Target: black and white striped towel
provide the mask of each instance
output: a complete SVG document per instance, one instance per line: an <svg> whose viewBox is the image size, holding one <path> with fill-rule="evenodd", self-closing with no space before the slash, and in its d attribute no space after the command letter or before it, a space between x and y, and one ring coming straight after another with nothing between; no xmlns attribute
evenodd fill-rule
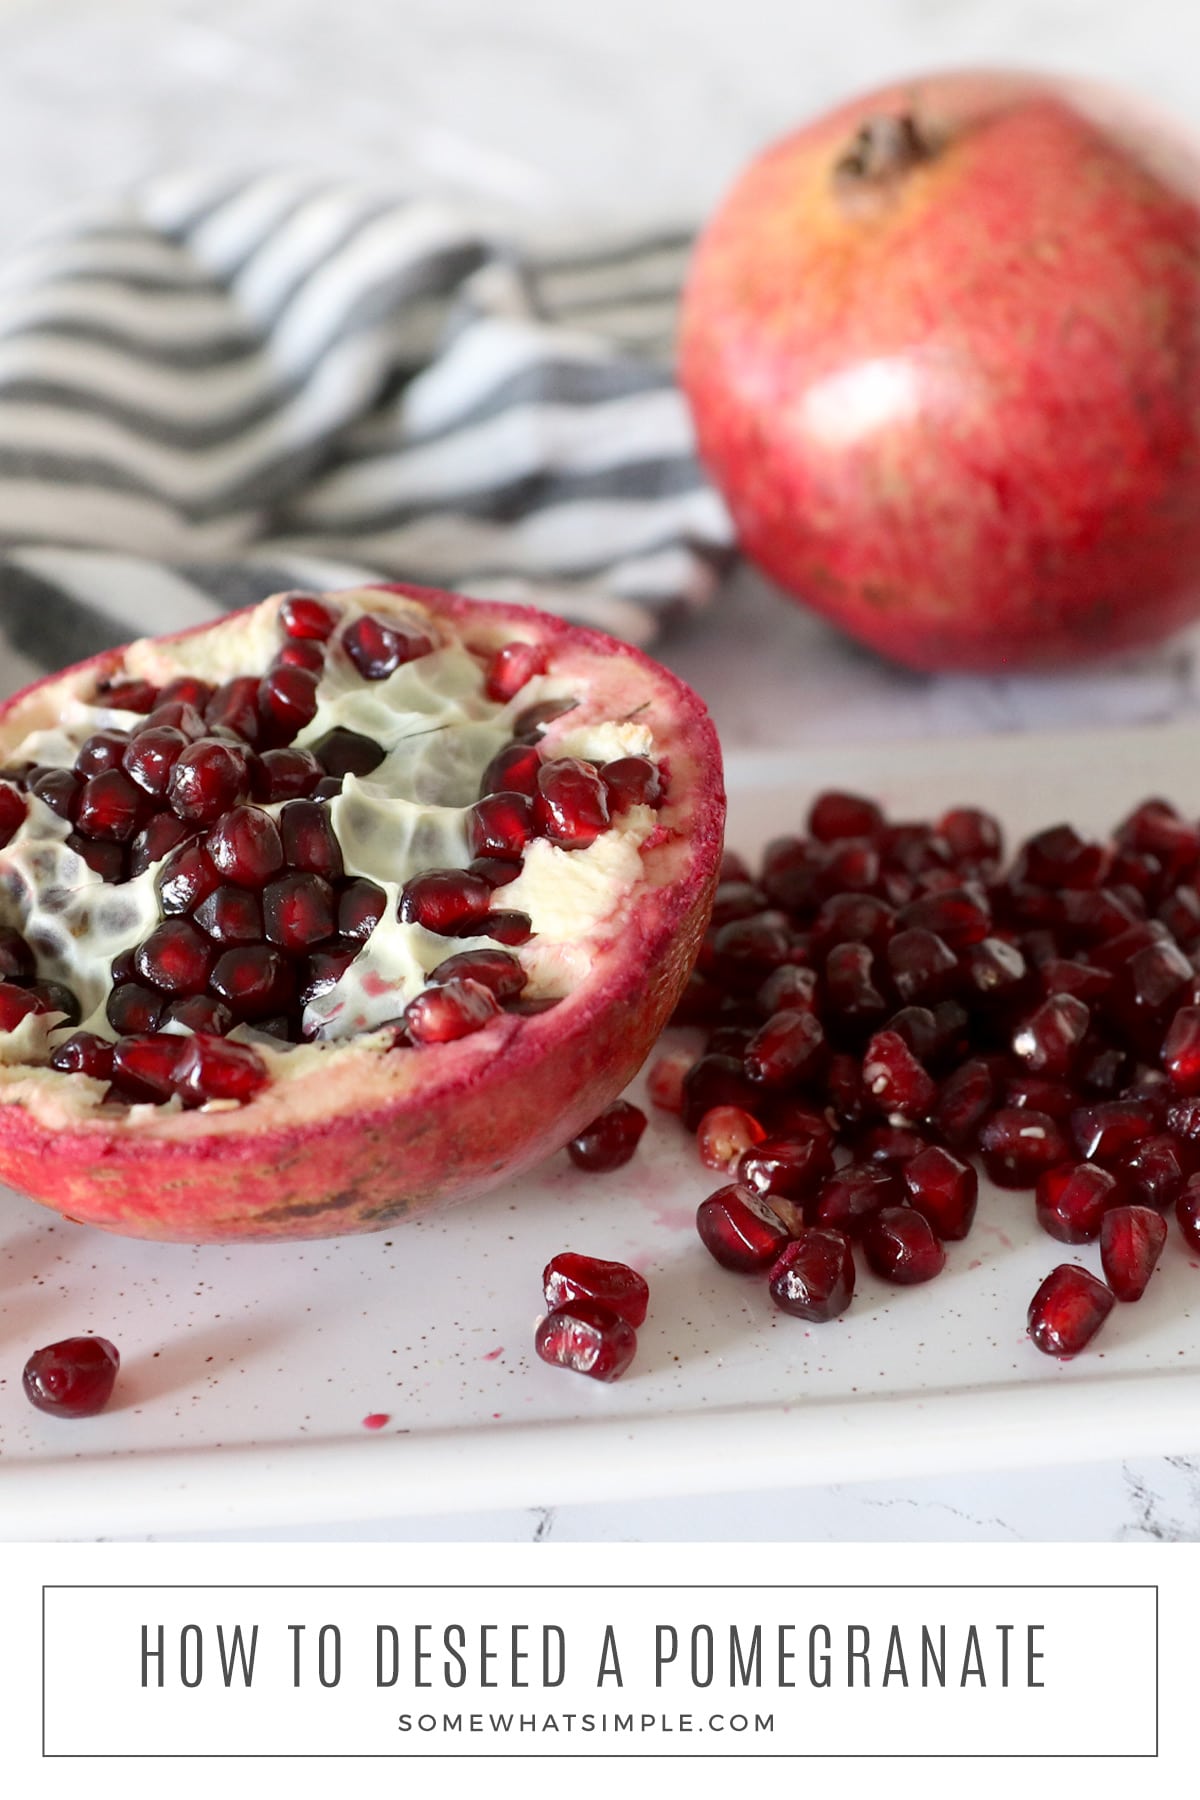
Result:
<svg viewBox="0 0 1200 1800"><path fill-rule="evenodd" d="M7 641L3 689L137 633L175 630L280 587L399 577L492 597L525 599L644 643L673 612L704 601L730 551L729 521L695 464L686 410L669 372L674 303L688 244L682 234L586 254L525 254L441 204L384 201L352 187L282 173L238 182L164 178L119 205L48 232L0 269L0 626Z"/></svg>

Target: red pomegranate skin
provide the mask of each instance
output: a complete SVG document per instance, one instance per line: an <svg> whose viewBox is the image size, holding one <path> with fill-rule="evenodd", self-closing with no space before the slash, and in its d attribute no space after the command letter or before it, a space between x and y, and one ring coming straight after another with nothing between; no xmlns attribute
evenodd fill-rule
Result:
<svg viewBox="0 0 1200 1800"><path fill-rule="evenodd" d="M1200 605L1200 171L1182 141L1112 97L1020 75L965 73L919 79L859 98L768 148L741 176L700 239L687 284L681 331L681 375L693 409L701 454L727 500L745 553L784 589L887 657L918 670L999 671L1066 665L1153 640L1196 617ZM867 120L911 118L923 153L879 176L838 172Z"/></svg>
<svg viewBox="0 0 1200 1800"><path fill-rule="evenodd" d="M367 1051L349 1041L234 1112L162 1114L132 1128L128 1117L67 1110L36 1078L0 1088L0 1179L72 1219L129 1236L195 1243L316 1238L381 1229L406 1216L478 1196L554 1154L615 1099L649 1054L687 980L710 912L723 843L724 801L719 745L704 707L684 685L637 650L600 634L524 608L480 602L420 587L393 585L377 590L382 613L389 593L415 598L473 646L496 646L536 625L555 669L578 673L590 696L557 727L622 716L646 698L673 790L643 853L643 884L623 907L590 975L554 1009L532 1016L505 1015L475 1035L428 1050ZM0 758L29 731L56 716L64 692L87 694L120 663L114 650L26 689L0 708Z"/></svg>

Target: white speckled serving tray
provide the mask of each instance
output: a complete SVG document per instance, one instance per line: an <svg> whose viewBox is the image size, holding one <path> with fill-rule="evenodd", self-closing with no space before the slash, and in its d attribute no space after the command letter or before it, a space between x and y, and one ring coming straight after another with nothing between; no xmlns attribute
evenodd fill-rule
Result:
<svg viewBox="0 0 1200 1800"><path fill-rule="evenodd" d="M813 1328L774 1312L761 1282L724 1273L703 1252L691 1226L696 1202L717 1185L674 1120L654 1112L636 1161L614 1176L586 1176L561 1159L474 1207L370 1237L294 1246L196 1249L124 1241L61 1221L21 1198L0 1193L0 1534L14 1538L223 1528L831 1481L1193 1449L1200 1410L1200 1263L1172 1229L1163 1263L1142 1303L1115 1309L1092 1353L1062 1367L1035 1353L1023 1334L1027 1300L1050 1267L1075 1255L1099 1269L1095 1247L1072 1251L1036 1231L1030 1197L985 1189L975 1230L931 1286L897 1291L862 1271L851 1313L831 1325ZM993 807L1015 835L1063 817L1099 832L1148 791L1200 811L1199 733L1176 729L1053 738L1022 736L739 759L730 770L731 843L747 852L803 817L812 790L835 783L879 793L895 816L926 815L960 799ZM651 1281L651 1310L632 1371L610 1388L543 1367L530 1351L544 1261L564 1247L633 1262ZM19 1372L33 1347L90 1328L114 1338L124 1358L113 1406L94 1421L54 1422L27 1406ZM360 1421L381 1412L390 1422L370 1431Z"/></svg>

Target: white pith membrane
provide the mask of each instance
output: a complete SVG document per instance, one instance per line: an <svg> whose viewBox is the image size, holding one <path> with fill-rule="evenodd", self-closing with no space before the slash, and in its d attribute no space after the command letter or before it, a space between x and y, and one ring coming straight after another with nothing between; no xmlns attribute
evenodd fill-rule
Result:
<svg viewBox="0 0 1200 1800"><path fill-rule="evenodd" d="M341 793L325 803L342 851L345 877L373 880L385 892L384 914L340 979L303 1009L306 1043L289 1046L243 1023L227 1035L256 1048L273 1084L312 1069L347 1044L391 1050L397 1020L439 964L464 951L499 947L518 960L527 978L521 1002L562 999L588 974L597 940L642 877L642 848L659 823L654 808L633 804L585 849L566 850L540 837L528 844L518 878L495 890L493 908L529 915L532 937L518 947L480 936L446 936L397 919L397 904L403 883L425 869L465 869L474 858L467 837L467 811L480 796L480 777L498 750L513 742L515 721L530 707L546 701L574 701L581 725L565 712L538 747L542 760L573 756L600 764L633 755L655 758L654 734L635 718L588 719L587 696L551 666L501 706L483 688L488 655L521 634L510 625L473 635L469 650L440 615L411 598L364 590L326 597L340 615L317 687L317 713L290 742L303 750L339 727L369 737L385 750L384 760L367 776L346 775ZM0 924L20 931L37 956L37 978L61 982L77 995L83 1017L71 1026L58 1014L32 1014L0 1036L0 1092L5 1100L51 1098L58 1113L87 1114L103 1105L109 1083L45 1066L48 1055L78 1029L116 1040L105 1011L114 957L141 944L163 918L155 885L166 857L123 884L107 883L65 842L73 827L35 795L26 792L27 816L0 855ZM277 595L250 611L178 640L140 640L104 671L105 679L144 678L159 687L184 674L217 684L234 676L264 675L285 639ZM137 731L145 715L115 709L96 697L97 671L86 668L29 699L42 720L0 758L8 767L27 762L70 770L85 739L103 728ZM376 682L365 679L337 645L343 630L366 613L432 638L434 649ZM181 1109L174 1100L105 1108L131 1121ZM276 817L286 803L248 803ZM233 1109L237 1102L213 1101L200 1112ZM435 1045L412 1049L414 1055L437 1053Z"/></svg>

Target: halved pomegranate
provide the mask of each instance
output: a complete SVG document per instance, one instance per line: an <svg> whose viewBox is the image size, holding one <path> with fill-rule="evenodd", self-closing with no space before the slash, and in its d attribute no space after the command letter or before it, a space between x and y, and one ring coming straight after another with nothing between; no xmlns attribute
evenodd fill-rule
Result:
<svg viewBox="0 0 1200 1800"><path fill-rule="evenodd" d="M9 1006L0 1025L0 1178L71 1217L132 1235L191 1241L311 1237L381 1228L402 1215L482 1193L560 1148L605 1110L641 1064L680 996L700 943L720 865L723 801L717 739L701 704L685 686L634 649L536 612L405 586L279 597L191 633L129 645L39 683L0 708L0 923Z"/></svg>

